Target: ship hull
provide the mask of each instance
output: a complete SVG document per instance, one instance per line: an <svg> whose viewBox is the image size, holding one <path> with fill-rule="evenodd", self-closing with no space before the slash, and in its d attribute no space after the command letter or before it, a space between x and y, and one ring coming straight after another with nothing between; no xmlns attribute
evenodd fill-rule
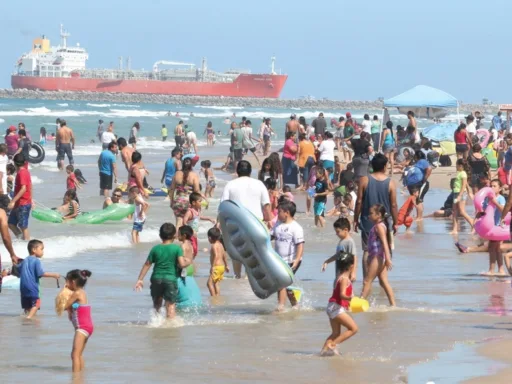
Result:
<svg viewBox="0 0 512 384"><path fill-rule="evenodd" d="M77 91L142 94L182 95L197 96L253 97L258 98L278 98L287 79L287 75L259 75L241 74L231 83L193 82L162 81L154 80L121 80L93 79L76 77L62 78L41 77L13 75L11 79L12 89L25 89L47 91Z"/></svg>

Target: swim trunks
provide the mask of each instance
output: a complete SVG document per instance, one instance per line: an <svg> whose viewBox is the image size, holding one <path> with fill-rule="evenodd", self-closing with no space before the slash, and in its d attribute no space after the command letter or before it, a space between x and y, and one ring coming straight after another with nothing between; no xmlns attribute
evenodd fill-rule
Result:
<svg viewBox="0 0 512 384"><path fill-rule="evenodd" d="M141 222L134 222L133 225L133 230L138 232L142 232L145 221Z"/></svg>
<svg viewBox="0 0 512 384"><path fill-rule="evenodd" d="M331 320L335 318L341 314L345 313L346 311L341 305L335 302L329 302L327 308L326 307L326 312L328 316Z"/></svg>
<svg viewBox="0 0 512 384"><path fill-rule="evenodd" d="M16 226L21 229L25 229L28 228L28 223L31 209L32 205L28 204L26 205L21 205L12 209L9 215L8 224Z"/></svg>
<svg viewBox="0 0 512 384"><path fill-rule="evenodd" d="M151 281L150 291L153 299L155 301L162 298L168 303L172 304L176 303L178 295L178 287L177 282L165 279L155 279Z"/></svg>
<svg viewBox="0 0 512 384"><path fill-rule="evenodd" d="M112 190L113 180L113 175L108 175L104 173L100 172L99 174L100 180L100 189L103 190Z"/></svg>
<svg viewBox="0 0 512 384"><path fill-rule="evenodd" d="M302 259L298 264L295 270L293 270L292 265L293 267L293 263L288 263L289 266L293 273L296 274L296 273L299 269L302 263Z"/></svg>
<svg viewBox="0 0 512 384"><path fill-rule="evenodd" d="M214 283L216 283L222 280L223 280L225 271L225 266L214 266L212 269L212 273L211 277Z"/></svg>
<svg viewBox="0 0 512 384"><path fill-rule="evenodd" d="M33 307L37 307L37 309L40 309L40 298L36 297L23 297L22 295L21 300L21 306L23 310L30 311Z"/></svg>
<svg viewBox="0 0 512 384"><path fill-rule="evenodd" d="M324 202L319 202L315 201L314 204L314 212L315 216L324 216L325 211L325 207L326 203Z"/></svg>
<svg viewBox="0 0 512 384"><path fill-rule="evenodd" d="M58 147L58 150L57 161L63 161L66 155L68 158L70 166L74 164L71 144L67 143L60 143Z"/></svg>

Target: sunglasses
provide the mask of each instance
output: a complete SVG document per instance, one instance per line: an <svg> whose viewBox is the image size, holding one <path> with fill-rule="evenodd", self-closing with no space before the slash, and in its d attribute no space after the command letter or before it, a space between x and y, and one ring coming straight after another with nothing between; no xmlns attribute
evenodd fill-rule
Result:
<svg viewBox="0 0 512 384"><path fill-rule="evenodd" d="M112 196L119 198L123 197L121 196L123 195L115 194Z"/></svg>

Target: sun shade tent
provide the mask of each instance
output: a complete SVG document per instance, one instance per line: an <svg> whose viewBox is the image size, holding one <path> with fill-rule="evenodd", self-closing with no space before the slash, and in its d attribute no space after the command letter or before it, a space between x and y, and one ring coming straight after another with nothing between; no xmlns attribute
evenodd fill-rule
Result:
<svg viewBox="0 0 512 384"><path fill-rule="evenodd" d="M409 111L414 112L416 118L440 118L446 116L449 108L457 108L457 117L459 114L459 104L456 98L449 94L441 90L423 85L419 85L401 94L384 101L384 108L391 108L396 107L400 113L405 114Z"/></svg>

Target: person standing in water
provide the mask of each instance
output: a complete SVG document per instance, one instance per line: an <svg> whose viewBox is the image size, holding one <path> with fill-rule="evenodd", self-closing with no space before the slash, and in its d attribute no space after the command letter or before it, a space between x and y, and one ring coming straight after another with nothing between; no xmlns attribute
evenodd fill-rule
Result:
<svg viewBox="0 0 512 384"><path fill-rule="evenodd" d="M56 145L58 148L58 153L57 158L59 171L64 169L64 159L67 155L70 166L74 164L74 161L72 151L75 145L75 139L74 134L72 129L68 127L65 120L61 120L60 124L60 128L57 133L56 138Z"/></svg>
<svg viewBox="0 0 512 384"><path fill-rule="evenodd" d="M93 334L94 328L91 316L91 307L89 304L87 295L84 289L88 279L92 274L89 270L81 270L75 269L67 273L66 278L66 286L73 292L66 303L65 310L69 312L69 317L75 329L75 333L71 355L72 361L72 372L79 372L83 370L85 366L84 360L82 355L88 340Z"/></svg>
<svg viewBox="0 0 512 384"><path fill-rule="evenodd" d="M162 141L165 142L167 140L168 132L168 131L165 124L162 124L161 133L162 137Z"/></svg>
<svg viewBox="0 0 512 384"><path fill-rule="evenodd" d="M137 122L136 121L131 129L128 143L131 144L133 149L136 150L136 146L138 133L140 129L140 124Z"/></svg>
<svg viewBox="0 0 512 384"><path fill-rule="evenodd" d="M386 173L387 159L385 155L379 153L374 156L371 162L373 172L371 175L362 177L359 180L358 192L354 216L354 231L357 232L360 228L363 253L363 257L362 261L363 267L363 277L366 277L368 267L368 240L369 234L374 224L370 218L370 208L377 204L381 204L386 208L386 212L391 215L393 232L396 233L398 220L398 208L396 198L396 184Z"/></svg>
<svg viewBox="0 0 512 384"><path fill-rule="evenodd" d="M113 186L113 180L117 185L117 171L116 158L115 154L117 151L117 145L115 142L111 142L108 148L101 153L98 160L98 164L100 181L100 196L101 192L105 198L109 198L108 197Z"/></svg>
<svg viewBox="0 0 512 384"><path fill-rule="evenodd" d="M97 135L99 141L101 142L101 138L104 131L103 120L100 119L98 122Z"/></svg>
<svg viewBox="0 0 512 384"><path fill-rule="evenodd" d="M178 124L175 128L174 132L175 136L175 141L176 147L181 148L182 148L183 144L184 131L183 128L183 122L181 119Z"/></svg>
<svg viewBox="0 0 512 384"><path fill-rule="evenodd" d="M22 239L27 241L30 240L28 225L32 204L32 187L31 176L27 167L25 158L23 154L21 153L14 156L13 161L17 172L15 182L14 196L7 208L11 211L9 217L9 227L16 237L22 237Z"/></svg>

